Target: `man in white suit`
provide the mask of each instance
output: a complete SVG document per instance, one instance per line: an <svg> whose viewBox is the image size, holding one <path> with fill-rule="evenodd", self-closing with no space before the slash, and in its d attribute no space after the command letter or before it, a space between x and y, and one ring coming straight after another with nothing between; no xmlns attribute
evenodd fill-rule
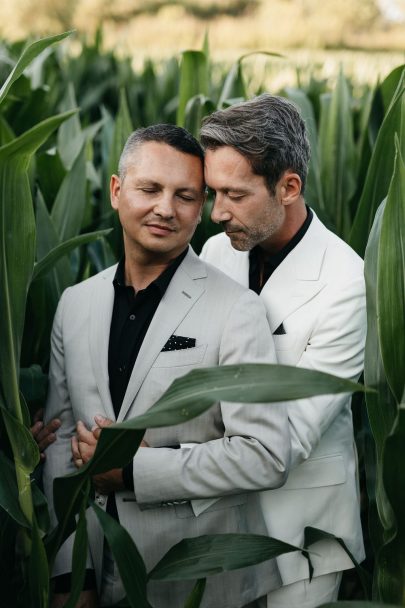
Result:
<svg viewBox="0 0 405 608"><path fill-rule="evenodd" d="M161 124L134 132L123 149L118 174L111 177L111 203L118 212L123 229L125 257L119 264L67 290L62 297L54 320L47 419L57 418L62 422L57 439L49 448L44 471L45 492L52 503L52 480L81 466L93 455L99 432L91 430L95 423L100 427L135 416L147 411L175 379L194 368L248 362L275 362L275 351L262 300L198 258L188 245L199 219L204 199L203 152L197 141L181 128ZM257 490L280 486L285 481L289 458L288 420L285 408L281 405L217 403L201 416L182 425L148 430L140 448L130 464L95 477L96 502L117 518L130 533L150 571L171 546L186 537L225 532L267 533ZM234 608L259 606L255 600L281 584L275 560L260 565L209 578L202 606L209 608ZM81 594L80 607L111 605L125 595L117 570L93 511L88 510L89 558L86 588ZM147 594L154 608L181 607L192 587L189 582L151 583ZM71 563L71 538L58 553L54 572L57 584L52 606L63 606L67 598ZM215 498L210 506L200 510L200 498Z"/></svg>
<svg viewBox="0 0 405 608"><path fill-rule="evenodd" d="M214 113L205 119L201 132L201 141L206 152L205 163L206 182L215 195L211 218L223 226L225 233L212 237L204 246L201 257L244 285L256 291L265 304L279 363L314 369L355 380L362 371L365 336L365 294L362 261L351 248L326 228L305 203L304 190L310 150L304 123L295 106L284 98L263 94L255 99ZM263 493L262 502L269 534L298 545L303 542L305 526L317 527L342 538L360 562L364 556L359 510L356 458L349 395L310 398L288 403L288 411L292 450L291 470L284 488ZM312 608L337 597L342 570L353 567L351 561L336 541L322 541L313 546L314 580L309 583L307 562L299 553L281 556L277 559L284 586L268 595L268 608Z"/></svg>

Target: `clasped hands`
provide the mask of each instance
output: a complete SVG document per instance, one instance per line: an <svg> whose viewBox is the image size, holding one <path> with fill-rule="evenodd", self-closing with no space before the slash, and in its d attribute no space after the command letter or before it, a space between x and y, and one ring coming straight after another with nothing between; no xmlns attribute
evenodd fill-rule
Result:
<svg viewBox="0 0 405 608"><path fill-rule="evenodd" d="M76 423L76 436L72 437L71 443L72 453L72 459L76 467L80 468L88 462L92 457L96 449L98 440L102 429L106 428L114 423L112 420L99 415L94 418L96 424L89 431L81 420ZM122 468L116 468L93 476L93 484L96 491L101 494L108 494L112 492L125 489L123 479ZM140 447L148 447L148 445L143 439Z"/></svg>

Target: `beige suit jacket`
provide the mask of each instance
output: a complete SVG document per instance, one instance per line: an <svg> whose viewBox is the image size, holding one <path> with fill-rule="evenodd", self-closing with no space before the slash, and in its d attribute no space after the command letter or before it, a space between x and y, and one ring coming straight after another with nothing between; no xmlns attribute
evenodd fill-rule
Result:
<svg viewBox="0 0 405 608"><path fill-rule="evenodd" d="M282 405L217 403L201 416L184 424L147 431L145 439L153 447L140 449L134 459L135 494L126 491L115 493L120 521L135 541L150 570L170 547L185 537L228 532L265 533L266 529L260 509L258 490L283 485L289 461L289 441L286 409ZM154 316L136 361L118 419L124 420L147 411L176 378L185 374L193 368L249 362L275 362L274 344L268 326L263 302L254 294L203 262L190 250L175 274ZM48 449L44 475L47 497L52 501L52 482L54 478L72 471L70 443L76 421L80 419L89 427L93 426L96 413L115 419L108 384L108 342L114 295L112 282L115 272L113 267L66 291L60 301L53 327L49 393L46 412L47 419L58 416L62 421L57 441ZM209 578L203 605L208 608L238 608L281 584L275 560L260 565ZM181 605L190 590L190 583L153 583L149 585L149 598L154 608L171 608ZM89 509L88 524L91 561L100 585L102 575L102 533L93 513ZM196 338L195 348L162 352L163 347L172 334ZM196 518L189 500L209 497L221 498ZM54 575L71 570L67 542L58 557ZM196 444L192 448L172 449L164 446L186 443ZM97 502L105 507L106 497L98 495Z"/></svg>
<svg viewBox="0 0 405 608"><path fill-rule="evenodd" d="M288 255L265 284L260 296L266 307L269 323L275 342L278 362L322 371L356 381L362 371L366 326L365 293L362 261L352 249L324 226L314 214L310 227L300 242ZM304 399L287 404L292 446L291 470L286 484L280 489L262 494L262 501L269 534L295 544L302 544L304 527L311 526L320 528L342 538L359 562L364 558L364 552L361 528L357 476L357 458L354 444L350 395L336 395ZM234 250L225 233L208 239L201 254L202 259L211 263L246 287L249 283L249 253ZM315 576L352 567L351 561L335 541L323 541L313 547ZM308 564L298 552L277 557L283 584L289 584L308 577ZM282 322L285 334L273 335Z"/></svg>

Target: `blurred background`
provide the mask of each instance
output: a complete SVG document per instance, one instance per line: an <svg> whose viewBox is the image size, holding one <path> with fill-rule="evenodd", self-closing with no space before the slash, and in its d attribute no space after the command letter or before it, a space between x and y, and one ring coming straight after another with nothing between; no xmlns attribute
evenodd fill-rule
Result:
<svg viewBox="0 0 405 608"><path fill-rule="evenodd" d="M146 58L163 60L186 49L201 47L205 32L209 32L211 58L216 62L231 63L244 53L255 50L264 49L283 53L285 57L282 62L269 62L265 58L256 56L249 61L257 79L264 79L266 85L277 89L291 82L296 68L303 70L307 65L316 76L330 78L341 64L345 73L359 83L375 83L377 78L386 75L391 68L403 62L405 35L405 0L139 0L35 0L2 0L0 7L0 37L9 41L24 38L30 35L43 35L75 29L78 35L71 51L79 53L81 48L77 38L93 41L96 33L102 29L104 50L113 50L122 56L131 57L135 69L140 67Z"/></svg>

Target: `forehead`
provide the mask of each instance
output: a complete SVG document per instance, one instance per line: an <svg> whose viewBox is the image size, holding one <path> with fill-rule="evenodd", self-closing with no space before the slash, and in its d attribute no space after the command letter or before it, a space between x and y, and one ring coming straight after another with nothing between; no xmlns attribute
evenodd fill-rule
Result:
<svg viewBox="0 0 405 608"><path fill-rule="evenodd" d="M237 185L247 184L264 185L265 183L264 177L255 174L248 159L232 147L228 146L223 146L215 149L207 149L205 156L205 164L204 168L206 181L208 185L216 189L223 188L231 188Z"/></svg>
<svg viewBox="0 0 405 608"><path fill-rule="evenodd" d="M190 186L199 188L203 188L203 165L201 159L196 156L182 152L167 144L159 142L144 142L137 146L135 150L129 155L126 161L127 175L135 179L139 179L150 180L169 185L171 184L184 187Z"/></svg>

